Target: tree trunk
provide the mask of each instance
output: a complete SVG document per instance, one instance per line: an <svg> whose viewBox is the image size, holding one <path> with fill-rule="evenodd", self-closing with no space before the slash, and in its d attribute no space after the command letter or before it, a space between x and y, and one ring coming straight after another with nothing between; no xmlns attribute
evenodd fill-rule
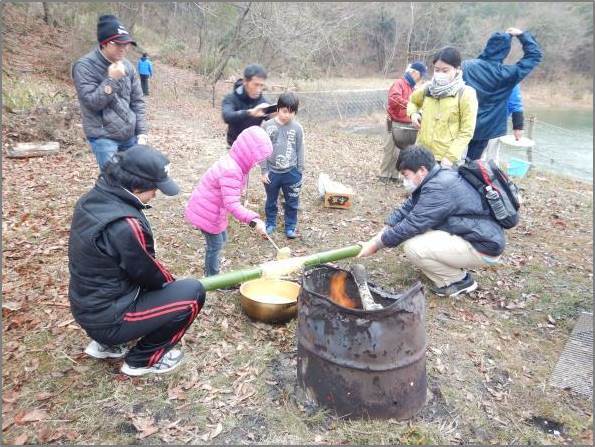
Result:
<svg viewBox="0 0 595 447"><path fill-rule="evenodd" d="M394 57L396 53L397 47L399 41L398 24L398 23L395 17L394 39L393 45L390 56L389 57L386 62L384 67L383 74L384 78L386 78L390 69L390 65L392 64Z"/></svg>
<svg viewBox="0 0 595 447"><path fill-rule="evenodd" d="M407 49L406 58L407 58L406 62L409 63L410 61L409 56L410 58L410 51L411 39L413 31L414 25L414 3L410 1L411 16L410 27L407 40Z"/></svg>
<svg viewBox="0 0 595 447"><path fill-rule="evenodd" d="M49 5L48 2L42 2L43 9L44 13L44 15L43 19L46 24L49 25L50 17L49 9Z"/></svg>
<svg viewBox="0 0 595 447"><path fill-rule="evenodd" d="M217 82L221 77L231 57L237 48L241 29L244 21L250 9L252 2L249 3L240 15L237 20L231 41L225 50L222 58L220 62L211 74L212 90L212 105L215 106L215 86Z"/></svg>

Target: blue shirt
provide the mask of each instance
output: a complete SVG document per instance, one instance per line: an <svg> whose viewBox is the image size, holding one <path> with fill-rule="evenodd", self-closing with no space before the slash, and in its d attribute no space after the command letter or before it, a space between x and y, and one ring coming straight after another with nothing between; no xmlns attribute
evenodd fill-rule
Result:
<svg viewBox="0 0 595 447"><path fill-rule="evenodd" d="M524 112L523 103L520 88L520 84L517 84L513 89L508 99L507 108L508 116L515 112Z"/></svg>

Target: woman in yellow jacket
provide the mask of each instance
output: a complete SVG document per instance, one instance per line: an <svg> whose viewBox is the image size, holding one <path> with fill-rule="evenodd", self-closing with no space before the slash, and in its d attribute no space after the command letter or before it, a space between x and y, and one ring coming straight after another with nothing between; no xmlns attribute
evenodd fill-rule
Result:
<svg viewBox="0 0 595 447"><path fill-rule="evenodd" d="M417 89L411 96L407 108L407 113L411 118L413 126L420 129L415 143L423 145L432 151L436 159L444 166L450 166L463 160L466 154L468 144L474 134L478 104L475 90L471 87L466 86L462 78L461 63L461 57L459 51L452 47L445 47L434 56L433 63L434 74L430 84L424 88Z"/></svg>

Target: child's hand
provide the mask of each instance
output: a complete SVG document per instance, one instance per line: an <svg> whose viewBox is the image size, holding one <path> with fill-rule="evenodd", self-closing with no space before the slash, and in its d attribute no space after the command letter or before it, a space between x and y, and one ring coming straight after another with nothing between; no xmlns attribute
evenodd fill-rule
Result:
<svg viewBox="0 0 595 447"><path fill-rule="evenodd" d="M264 184L270 184L271 181L269 177L269 173L267 171L266 173L262 175L261 179Z"/></svg>
<svg viewBox="0 0 595 447"><path fill-rule="evenodd" d="M257 218L252 221L256 223L256 225L254 228L257 233L263 236L267 235L266 230L266 226L264 222L260 219Z"/></svg>

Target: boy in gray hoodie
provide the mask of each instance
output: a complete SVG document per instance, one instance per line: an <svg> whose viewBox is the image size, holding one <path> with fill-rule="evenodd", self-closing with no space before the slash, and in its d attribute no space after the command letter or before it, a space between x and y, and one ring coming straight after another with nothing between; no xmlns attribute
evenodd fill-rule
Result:
<svg viewBox="0 0 595 447"><path fill-rule="evenodd" d="M275 231L278 208L277 202L280 189L284 195L285 235L291 239L296 238L297 216L304 164L304 135L302 127L295 119L298 110L299 102L298 98L292 91L280 95L277 102L278 110L275 117L263 123L262 126L271 139L273 146L273 154L261 163L262 178L267 196L265 207L266 219L266 230L269 235Z"/></svg>

